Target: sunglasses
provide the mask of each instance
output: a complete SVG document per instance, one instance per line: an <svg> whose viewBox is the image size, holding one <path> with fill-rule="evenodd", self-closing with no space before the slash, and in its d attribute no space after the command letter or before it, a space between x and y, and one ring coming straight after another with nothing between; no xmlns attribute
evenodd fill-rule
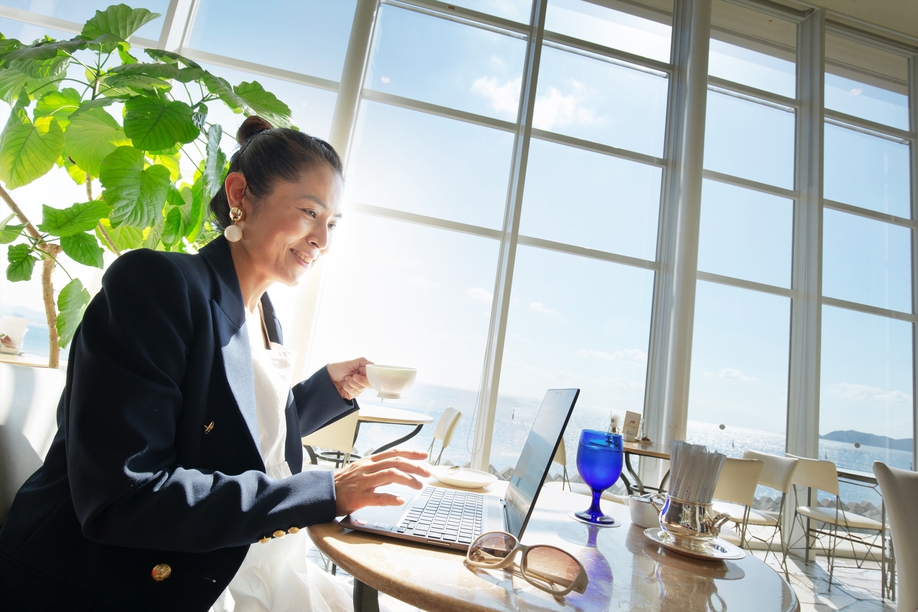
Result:
<svg viewBox="0 0 918 612"><path fill-rule="evenodd" d="M589 582L587 574L582 564L568 552L554 546L542 545L529 546L521 544L514 535L500 531L483 533L470 546L467 553L467 563L473 567L491 569L502 569L512 565L518 551L522 553L519 571L523 578L537 588L557 596L565 595L573 591L583 594Z"/></svg>

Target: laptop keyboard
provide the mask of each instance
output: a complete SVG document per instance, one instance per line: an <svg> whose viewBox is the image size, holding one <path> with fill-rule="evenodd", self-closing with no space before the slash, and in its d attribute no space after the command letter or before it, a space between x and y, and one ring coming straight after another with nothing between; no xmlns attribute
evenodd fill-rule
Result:
<svg viewBox="0 0 918 612"><path fill-rule="evenodd" d="M422 491L417 501L394 531L441 541L468 544L481 532L484 496L477 493L426 486Z"/></svg>

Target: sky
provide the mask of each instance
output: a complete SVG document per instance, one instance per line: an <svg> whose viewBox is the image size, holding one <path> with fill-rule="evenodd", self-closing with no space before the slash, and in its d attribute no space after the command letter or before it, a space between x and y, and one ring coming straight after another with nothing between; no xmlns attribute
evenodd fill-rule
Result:
<svg viewBox="0 0 918 612"><path fill-rule="evenodd" d="M376 362L419 367L418 382L464 389L478 389L493 301L499 243L493 238L406 223L347 210L357 203L430 216L492 230L501 229L506 207L513 133L364 100L360 107L348 162L345 213L326 263L317 328L311 338L311 366L363 354ZM521 245L517 253L499 394L539 399L547 387L579 386L583 405L620 412L643 409L654 271ZM689 420L783 433L786 419L790 298L699 280L697 290ZM662 168L533 139L520 225L522 235L653 261L656 255ZM516 121L525 46L522 39L385 5L379 12L365 88L510 122ZM908 323L827 306L823 308L820 432L851 428L901 439L912 432L912 333ZM667 75L546 47L543 51L534 119L534 127L660 158L664 151ZM292 18L276 21L267 6L242 23L224 1L203 0L188 46L337 81L340 76L354 1L284 3ZM704 180L698 270L790 289L793 203L787 198ZM824 216L823 284L827 296L910 313L910 243L907 229L829 209ZM793 189L794 110L709 91L704 168L785 189ZM830 200L908 218L908 147L891 140L829 124L826 128L825 195ZM547 28L662 61L669 57L669 26L589 5L552 0ZM770 55L714 40L710 74L787 97L794 97L794 63ZM830 73L826 78L826 106L901 129L908 99L899 93ZM290 104L297 126L321 137L328 135L336 94L271 78L253 77ZM529 17L519 2L467 0L458 4L524 23ZM295 289L271 290L288 331L298 325ZM61 12L68 3L2 0L3 4L82 21L85 16ZM3 304L36 303L37 283L14 287L3 279ZM60 207L82 200L80 190L61 175L53 190ZM36 211L50 190L29 185L13 192L18 201ZM241 119L213 105L211 115L232 132ZM207 66L234 83L254 78L244 73ZM2 31L13 37L38 32L6 22ZM84 269L90 285L99 276Z"/></svg>

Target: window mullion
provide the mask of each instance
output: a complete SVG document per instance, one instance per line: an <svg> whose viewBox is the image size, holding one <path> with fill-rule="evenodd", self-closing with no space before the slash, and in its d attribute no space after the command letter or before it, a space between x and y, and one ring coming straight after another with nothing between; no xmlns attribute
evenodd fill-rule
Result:
<svg viewBox="0 0 918 612"><path fill-rule="evenodd" d="M912 323L912 403L913 445L912 466L918 465L918 324ZM918 55L913 55L909 60L909 96L910 130L912 134L918 135ZM918 142L913 140L910 147L911 203L911 221L918 221ZM912 309L912 313L918 315L918 227L913 227L911 233Z"/></svg>
<svg viewBox="0 0 918 612"><path fill-rule="evenodd" d="M666 446L673 439L685 440L689 386L699 234L710 36L712 0L688 0L677 3L674 16L672 53L673 75L670 84L665 155L668 162L664 177L657 256L660 266L655 282L650 344L644 408L645 434Z"/></svg>
<svg viewBox="0 0 918 612"><path fill-rule="evenodd" d="M534 0L525 60L517 130L515 138L501 244L485 354L481 379L479 388L472 468L488 471L492 438L499 387L519 229L537 88L545 22L548 0Z"/></svg>

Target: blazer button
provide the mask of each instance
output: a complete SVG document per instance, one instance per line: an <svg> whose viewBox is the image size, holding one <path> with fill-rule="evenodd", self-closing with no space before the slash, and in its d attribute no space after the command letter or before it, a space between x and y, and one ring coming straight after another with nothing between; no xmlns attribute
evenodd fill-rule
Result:
<svg viewBox="0 0 918 612"><path fill-rule="evenodd" d="M286 533L286 532L282 530L278 530L274 532L273 532L272 536L275 538L280 538L287 534Z"/></svg>
<svg viewBox="0 0 918 612"><path fill-rule="evenodd" d="M258 542L263 544L268 542L271 541L271 538L267 537L262 537L262 538L258 540Z"/></svg>
<svg viewBox="0 0 918 612"><path fill-rule="evenodd" d="M291 527L288 531L288 533L293 534L295 534L299 532L301 530L297 527Z"/></svg>
<svg viewBox="0 0 918 612"><path fill-rule="evenodd" d="M151 571L151 575L155 582L162 582L170 576L172 572L172 568L167 564L157 564Z"/></svg>

